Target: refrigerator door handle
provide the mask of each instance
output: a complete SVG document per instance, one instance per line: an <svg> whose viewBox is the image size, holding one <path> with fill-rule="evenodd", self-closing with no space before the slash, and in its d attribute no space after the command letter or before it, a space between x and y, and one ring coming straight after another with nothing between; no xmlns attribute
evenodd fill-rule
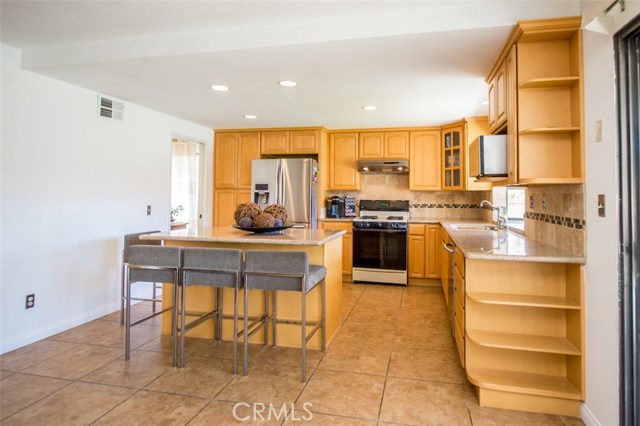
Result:
<svg viewBox="0 0 640 426"><path fill-rule="evenodd" d="M283 165L283 161L279 159L278 166L278 174L277 203L281 205L285 205L286 200L285 199L285 193L286 195L285 186L285 169Z"/></svg>

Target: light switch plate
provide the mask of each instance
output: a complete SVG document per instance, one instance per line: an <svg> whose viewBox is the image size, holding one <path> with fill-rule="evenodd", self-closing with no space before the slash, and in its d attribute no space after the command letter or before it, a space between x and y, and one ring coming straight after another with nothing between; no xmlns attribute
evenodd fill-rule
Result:
<svg viewBox="0 0 640 426"><path fill-rule="evenodd" d="M603 124L602 119L600 119L596 121L595 128L595 142L602 142L603 140Z"/></svg>
<svg viewBox="0 0 640 426"><path fill-rule="evenodd" d="M598 194L598 200L597 198L598 208L598 216L603 217L605 217L605 195L603 194Z"/></svg>

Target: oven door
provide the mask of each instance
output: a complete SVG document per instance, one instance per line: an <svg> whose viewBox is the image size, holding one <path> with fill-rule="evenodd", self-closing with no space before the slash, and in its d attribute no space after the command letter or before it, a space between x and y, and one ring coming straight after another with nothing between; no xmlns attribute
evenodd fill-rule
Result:
<svg viewBox="0 0 640 426"><path fill-rule="evenodd" d="M353 233L353 268L377 269L403 271L407 271L407 231L396 229L370 229L354 228Z"/></svg>

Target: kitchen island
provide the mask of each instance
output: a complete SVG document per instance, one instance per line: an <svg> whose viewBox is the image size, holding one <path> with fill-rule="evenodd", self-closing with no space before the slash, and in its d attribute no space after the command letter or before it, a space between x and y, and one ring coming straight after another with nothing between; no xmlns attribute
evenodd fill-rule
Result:
<svg viewBox="0 0 640 426"><path fill-rule="evenodd" d="M166 246L226 248L246 250L307 251L310 264L324 265L327 270L325 282L327 302L326 311L327 341L329 342L340 326L342 301L342 237L346 231L293 228L271 234L256 234L239 230L232 227L202 227L145 235L142 239L163 241ZM213 288L194 286L187 288L187 312L207 312L215 305ZM278 319L300 320L301 315L300 296L298 292L279 292L278 293ZM280 323L278 327L278 346L300 347L300 326ZM307 320L311 322L319 321L321 317L321 286L318 286L307 295ZM259 316L264 314L265 291L254 290L250 292L249 305L249 316ZM207 321L187 333L189 337L213 338L213 321ZM233 317L233 289L223 289L223 312L226 317ZM232 319L224 319L223 324L222 339L231 341L233 336ZM163 291L163 307L171 307L173 290L171 284L165 284ZM163 315L162 330L164 334L171 334L171 320L170 313ZM309 348L319 349L321 345L319 332L308 343ZM263 334L260 332L251 337L251 343L264 343ZM242 328L242 302L239 306L239 328ZM243 298L241 289L239 300Z"/></svg>

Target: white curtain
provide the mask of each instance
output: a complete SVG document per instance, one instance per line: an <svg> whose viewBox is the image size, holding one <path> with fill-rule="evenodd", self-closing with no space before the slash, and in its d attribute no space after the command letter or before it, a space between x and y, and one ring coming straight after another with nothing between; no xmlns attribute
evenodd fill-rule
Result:
<svg viewBox="0 0 640 426"><path fill-rule="evenodd" d="M199 156L200 144L174 139L172 145L172 164L171 195L171 208L172 210L182 206L183 210L174 216L176 221L189 223L190 227L196 227L198 219L198 196L199 190L198 186L199 168Z"/></svg>

